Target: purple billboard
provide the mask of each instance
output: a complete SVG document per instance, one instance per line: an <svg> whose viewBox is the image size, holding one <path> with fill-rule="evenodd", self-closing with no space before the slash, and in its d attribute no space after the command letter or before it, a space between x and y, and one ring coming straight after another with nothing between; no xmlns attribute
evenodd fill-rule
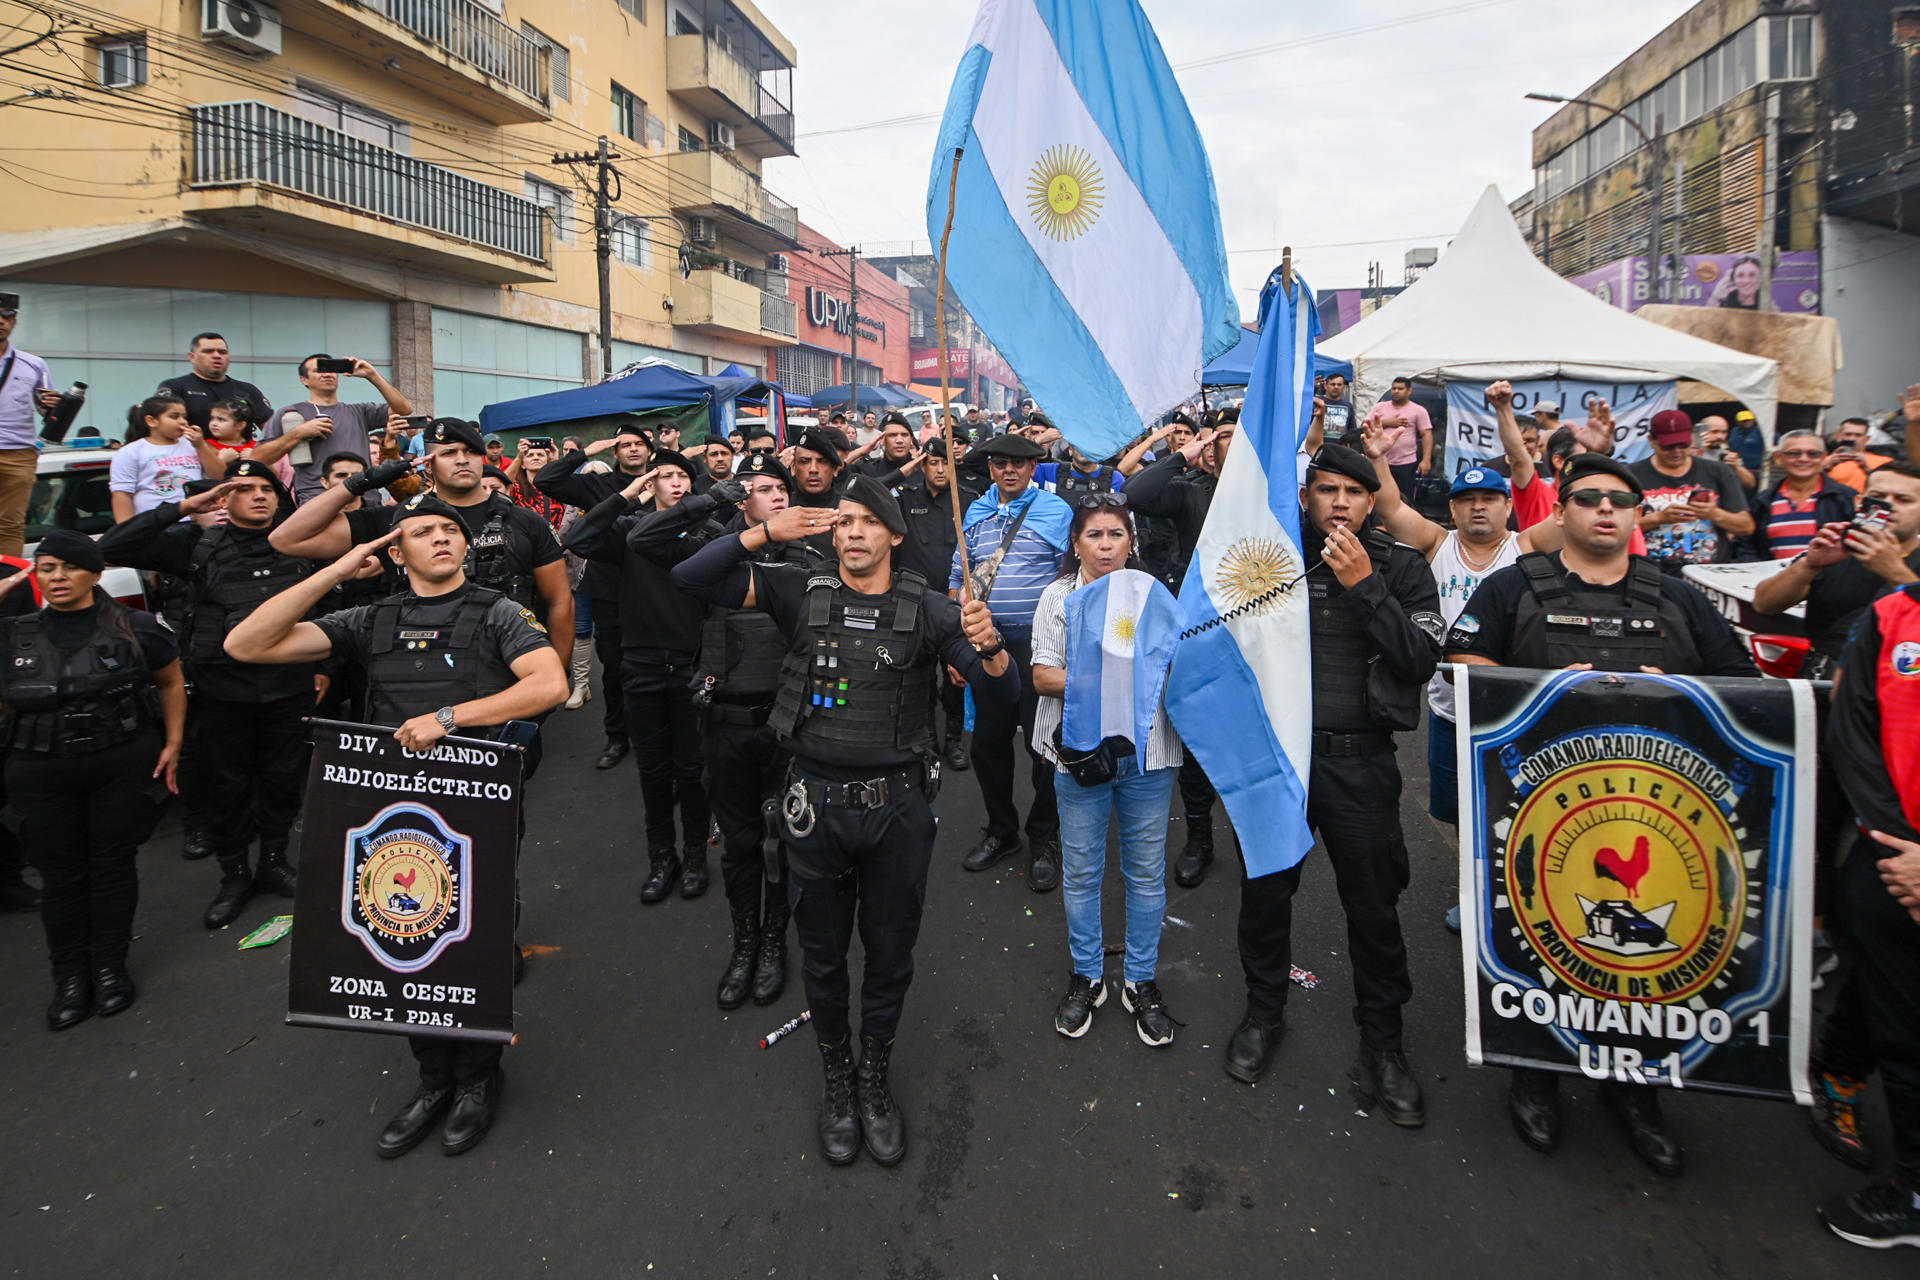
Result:
<svg viewBox="0 0 1920 1280"><path fill-rule="evenodd" d="M1679 270L1665 279L1665 297L1658 297L1645 256L1633 256L1569 279L1608 303L1633 311L1650 302L1754 310L1760 310L1761 266L1757 256L1738 254L1682 255ZM1795 313L1818 313L1820 309L1820 263L1818 250L1781 252L1772 277L1773 310Z"/></svg>

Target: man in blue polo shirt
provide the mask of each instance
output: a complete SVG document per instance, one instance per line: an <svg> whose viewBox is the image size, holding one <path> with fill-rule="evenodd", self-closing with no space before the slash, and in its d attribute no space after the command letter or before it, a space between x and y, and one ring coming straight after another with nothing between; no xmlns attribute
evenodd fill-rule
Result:
<svg viewBox="0 0 1920 1280"><path fill-rule="evenodd" d="M1024 687L1017 707L978 706L973 737L973 759L989 821L981 841L962 859L965 870L982 872L1023 847L1019 817L1013 794L1014 742L1017 736L1030 757L1035 798L1025 824L1030 889L1048 893L1058 884L1058 820L1052 764L1031 746L1036 697L1030 681L1032 621L1042 592L1059 575L1068 547L1073 508L1033 483L1035 470L1046 451L1026 437L1011 434L994 437L975 451L986 457L993 487L969 506L963 521L971 597L990 605ZM958 550L950 571L949 592L957 598L963 581Z"/></svg>

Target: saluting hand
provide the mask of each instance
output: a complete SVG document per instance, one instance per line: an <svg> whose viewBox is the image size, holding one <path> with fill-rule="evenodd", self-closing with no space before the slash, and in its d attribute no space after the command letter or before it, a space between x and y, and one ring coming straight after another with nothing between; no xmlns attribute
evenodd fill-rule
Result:
<svg viewBox="0 0 1920 1280"><path fill-rule="evenodd" d="M1371 559L1360 539L1346 526L1336 526L1327 536L1322 557L1344 588L1352 589L1372 573Z"/></svg>
<svg viewBox="0 0 1920 1280"><path fill-rule="evenodd" d="M0 601L4 599L33 575L31 568L20 571L0 581Z"/></svg>
<svg viewBox="0 0 1920 1280"><path fill-rule="evenodd" d="M789 507L773 515L766 523L766 536L773 542L790 542L832 529L837 521L837 510L809 507Z"/></svg>
<svg viewBox="0 0 1920 1280"><path fill-rule="evenodd" d="M239 481L224 481L209 489L182 500L178 505L180 515L193 516L204 514L223 505L226 496L238 486Z"/></svg>
<svg viewBox="0 0 1920 1280"><path fill-rule="evenodd" d="M372 576L384 567L384 558L379 554L381 550L398 540L402 531L397 525L379 538L355 546L327 568L327 572L333 573L338 581Z"/></svg>

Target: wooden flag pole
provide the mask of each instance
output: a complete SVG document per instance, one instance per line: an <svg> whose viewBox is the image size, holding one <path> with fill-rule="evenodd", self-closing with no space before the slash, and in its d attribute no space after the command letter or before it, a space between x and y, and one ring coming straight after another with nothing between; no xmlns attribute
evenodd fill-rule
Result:
<svg viewBox="0 0 1920 1280"><path fill-rule="evenodd" d="M1281 269L1283 285L1290 304L1292 300L1294 277L1291 250L1290 246L1284 246Z"/></svg>
<svg viewBox="0 0 1920 1280"><path fill-rule="evenodd" d="M963 601L967 594L965 584L972 582L964 533L964 519L958 484L956 449L950 395L950 371L944 313L948 243L954 219L957 181L964 148L955 148L949 187L948 211L940 242L936 302L936 318L942 394L941 414L949 468L949 487L963 587Z"/></svg>

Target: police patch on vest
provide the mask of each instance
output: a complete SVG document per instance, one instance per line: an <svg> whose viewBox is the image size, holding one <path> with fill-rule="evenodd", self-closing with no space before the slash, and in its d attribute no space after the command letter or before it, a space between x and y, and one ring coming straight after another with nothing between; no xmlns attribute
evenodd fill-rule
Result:
<svg viewBox="0 0 1920 1280"><path fill-rule="evenodd" d="M414 972L432 963L447 946L469 936L468 888L472 842L454 831L429 807L403 803L387 807L365 826L347 832L347 888L342 905L342 924L358 935L380 964L399 973Z"/></svg>
<svg viewBox="0 0 1920 1280"><path fill-rule="evenodd" d="M1471 852L1470 895L1462 905L1470 923L1469 1062L1554 1069L1620 1083L1799 1098L1806 1094L1807 999L1791 970L1810 933L1811 880L1792 849L1812 847L1812 697L1784 683L1475 667L1457 672L1456 691L1467 766L1461 772L1463 835Z"/></svg>
<svg viewBox="0 0 1920 1280"><path fill-rule="evenodd" d="M544 625L532 611L523 607L520 611L520 616L524 621L543 634L547 634L547 629Z"/></svg>
<svg viewBox="0 0 1920 1280"><path fill-rule="evenodd" d="M1912 641L1904 641L1894 645L1889 657L1889 666L1895 675L1905 678L1920 677L1920 644Z"/></svg>

